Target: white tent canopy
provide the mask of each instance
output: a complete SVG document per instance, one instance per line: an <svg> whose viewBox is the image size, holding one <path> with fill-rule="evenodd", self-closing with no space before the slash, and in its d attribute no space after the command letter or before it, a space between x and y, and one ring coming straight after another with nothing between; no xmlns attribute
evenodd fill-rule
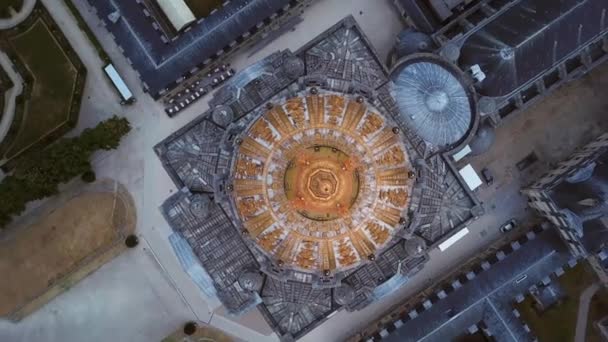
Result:
<svg viewBox="0 0 608 342"><path fill-rule="evenodd" d="M462 177L471 191L475 190L476 189L484 183L482 181L474 169L470 164L467 164L466 166L459 170L459 172Z"/></svg>
<svg viewBox="0 0 608 342"><path fill-rule="evenodd" d="M453 245L469 233L468 227L464 227L464 228L454 234L443 242L438 245L439 250L443 252L444 251Z"/></svg>
<svg viewBox="0 0 608 342"><path fill-rule="evenodd" d="M189 24L196 20L195 16L187 5L183 0L156 0L159 6L176 30L179 31Z"/></svg>

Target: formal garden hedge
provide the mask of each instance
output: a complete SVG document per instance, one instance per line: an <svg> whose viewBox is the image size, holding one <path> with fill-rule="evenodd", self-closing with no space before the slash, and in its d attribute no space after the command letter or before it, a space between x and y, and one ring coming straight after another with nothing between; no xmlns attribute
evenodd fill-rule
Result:
<svg viewBox="0 0 608 342"><path fill-rule="evenodd" d="M11 222L13 217L17 216L24 211L28 202L41 199L58 193L58 186L84 174L90 178L92 168L90 162L91 155L98 150L109 150L117 148L122 137L128 133L131 128L127 119L115 116L91 128L85 129L78 137L61 139L44 149L29 152L20 157L11 174L4 178L0 184L0 228Z"/></svg>
<svg viewBox="0 0 608 342"><path fill-rule="evenodd" d="M0 3L0 18L9 18L11 15L11 11L8 9L11 8L16 11L20 11L23 5L24 0L1 0Z"/></svg>
<svg viewBox="0 0 608 342"><path fill-rule="evenodd" d="M0 145L0 159L10 160L31 149L40 149L53 142L76 126L80 109L82 94L86 78L86 69L81 61L57 25L43 6L39 2L32 13L23 23L12 29L0 32L0 49L6 52L25 82L23 94L17 98L17 106L15 116L7 135ZM57 123L53 128L49 123ZM13 160L8 165L12 167Z"/></svg>
<svg viewBox="0 0 608 342"><path fill-rule="evenodd" d="M4 109L5 93L10 90L13 86L14 85L8 74L6 72L1 66L0 68L0 120L1 120L4 113Z"/></svg>

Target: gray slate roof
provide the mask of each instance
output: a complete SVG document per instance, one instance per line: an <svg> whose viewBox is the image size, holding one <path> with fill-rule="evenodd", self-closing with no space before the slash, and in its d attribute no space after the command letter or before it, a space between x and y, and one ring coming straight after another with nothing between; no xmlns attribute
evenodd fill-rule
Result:
<svg viewBox="0 0 608 342"><path fill-rule="evenodd" d="M96 10L98 15L139 74L142 80L147 86L151 95L156 98L159 92L173 84L178 79L195 67L199 66L235 41L241 40L241 36L255 28L257 24L266 20L294 1L286 0L232 0L227 2L219 9L194 25L190 30L181 34L174 40L166 44L144 14L142 6L135 1L101 0L88 0ZM107 16L117 11L121 14L118 23L112 23Z"/></svg>
<svg viewBox="0 0 608 342"><path fill-rule="evenodd" d="M250 120L263 111L265 102L281 99L313 82L315 86L348 92L359 91L364 95L377 94L377 105L397 118L397 109L386 85L388 79L386 70L352 17L347 17L294 54L289 51L281 51L271 55L236 75L222 88L216 92L210 102L211 109L154 147L166 170L181 191L167 200L161 209L174 231L186 240L208 274L222 303L232 312L242 312L256 303L266 319L279 335L297 338L319 324L340 306L330 285L315 288L299 275L275 268L239 231L240 223L230 209L232 205L226 193L228 171L237 136ZM418 177L421 184L428 182L430 188L422 187L412 195L413 216L429 222L422 227L421 234L431 245L471 219L471 209L479 203L464 187L442 156L429 157L424 142L399 121L399 125L413 145L408 150L412 159L427 159L425 168ZM345 274L342 280L353 290L355 299L346 305L346 310L357 310L392 291L420 270L429 258L426 254L408 255L400 239L393 246L376 256L375 260ZM259 293L245 291L239 285L239 275L252 270L261 270L264 280ZM215 108L229 108L233 114L231 125L213 123L212 113ZM201 213L200 197L205 197L212 203L207 217ZM208 282L206 277L196 275L201 281L203 288ZM297 57L303 61L305 70L301 70ZM340 35L345 37L346 44L341 47ZM334 73L326 74L319 71L332 69ZM417 233L418 226L411 226L412 233ZM325 56L319 60L310 56Z"/></svg>
<svg viewBox="0 0 608 342"><path fill-rule="evenodd" d="M561 61L602 34L608 33L608 28L604 18L608 9L608 3L604 0L562 0L558 1L536 0L515 0L513 6L465 40L461 52L460 64L467 66L479 64L487 77L481 84L480 93L486 96L503 96L508 95L527 82L546 72Z"/></svg>
<svg viewBox="0 0 608 342"><path fill-rule="evenodd" d="M462 334L471 326L483 322L497 339L497 341L530 341L530 335L524 328L522 323L513 313L512 303L517 295L526 293L531 286L539 283L547 276L569 261L571 257L566 247L560 239L555 229L549 229L537 235L534 239L522 244L521 248L512 251L502 260L496 262L487 270L478 272L472 280L461 278L462 286L456 289L452 288L446 298L434 301L432 307L417 312L417 317L410 319L402 319L398 328L392 327L389 335L384 338L375 338L379 340L392 342L421 341L429 342L440 341L449 341ZM447 314L452 309L452 318Z"/></svg>

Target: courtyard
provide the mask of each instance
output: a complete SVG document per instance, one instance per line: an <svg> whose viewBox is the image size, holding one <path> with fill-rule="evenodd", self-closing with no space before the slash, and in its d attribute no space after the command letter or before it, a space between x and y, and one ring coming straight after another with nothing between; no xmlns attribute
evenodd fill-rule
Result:
<svg viewBox="0 0 608 342"><path fill-rule="evenodd" d="M533 333L540 341L567 342L575 340L576 325L579 308L580 299L585 290L599 280L586 261L581 261L574 268L570 269L563 275L556 279L565 293L565 298L543 312L534 308L534 301L531 296L527 295L524 301L513 306L521 313L521 320L530 327ZM601 338L592 323L605 316L606 312L601 313L606 307L608 300L606 296L606 289L602 289L594 295L591 303L585 341L590 342L600 342Z"/></svg>
<svg viewBox="0 0 608 342"><path fill-rule="evenodd" d="M0 317L18 320L41 306L63 291L69 288L123 250L125 236L133 231L136 219L132 200L121 185L105 180L86 187L75 183L63 194L35 210L28 218L14 224L4 233L0 246L0 272L12 275L0 284Z"/></svg>
<svg viewBox="0 0 608 342"><path fill-rule="evenodd" d="M476 156L468 156L457 162L457 166L461 167L470 163L479 174L486 167L494 177L493 185L485 184L475 191L483 203L486 214L480 218L476 225L487 226L482 229L481 234L491 233L491 226L497 227L513 218L527 227L534 226L540 220L528 206L526 197L519 193L521 189L551 169L553 165L570 155L576 148L585 144L608 129L606 114L608 110L608 100L600 94L608 85L608 65L601 65L583 78L567 84L557 90L546 98L530 108L507 116L495 130L496 137L494 143L486 153ZM535 160L525 168L519 169L517 164L532 154Z"/></svg>

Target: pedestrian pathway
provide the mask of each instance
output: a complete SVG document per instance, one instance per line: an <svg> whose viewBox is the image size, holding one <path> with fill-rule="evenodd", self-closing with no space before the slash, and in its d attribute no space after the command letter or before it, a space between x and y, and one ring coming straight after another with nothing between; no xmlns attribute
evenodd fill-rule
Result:
<svg viewBox="0 0 608 342"><path fill-rule="evenodd" d="M584 290L579 299L579 304L577 320L575 338L575 342L585 342L587 324L589 308L592 297L597 292L600 287L599 283L595 283Z"/></svg>
<svg viewBox="0 0 608 342"><path fill-rule="evenodd" d="M0 120L0 142L2 142L9 130L14 118L16 103L16 98L23 92L23 80L19 74L15 70L10 58L5 53L0 51L0 67L6 71L14 86L4 94L5 98L5 104L3 110L3 114Z"/></svg>
<svg viewBox="0 0 608 342"><path fill-rule="evenodd" d="M0 142L2 142L9 130L14 118L16 102L16 98L23 92L23 80L21 77L15 70L12 63L9 58L5 53L0 51L0 67L6 71L12 81L14 86L4 94L5 98L5 103L0 121ZM0 30L4 30L12 28L24 21L31 13L37 0L24 0L21 10L10 18L4 19L0 19Z"/></svg>
<svg viewBox="0 0 608 342"><path fill-rule="evenodd" d="M0 19L0 30L9 29L19 24L25 20L30 14L35 6L36 0L24 0L23 7L20 11L10 18L4 19Z"/></svg>

